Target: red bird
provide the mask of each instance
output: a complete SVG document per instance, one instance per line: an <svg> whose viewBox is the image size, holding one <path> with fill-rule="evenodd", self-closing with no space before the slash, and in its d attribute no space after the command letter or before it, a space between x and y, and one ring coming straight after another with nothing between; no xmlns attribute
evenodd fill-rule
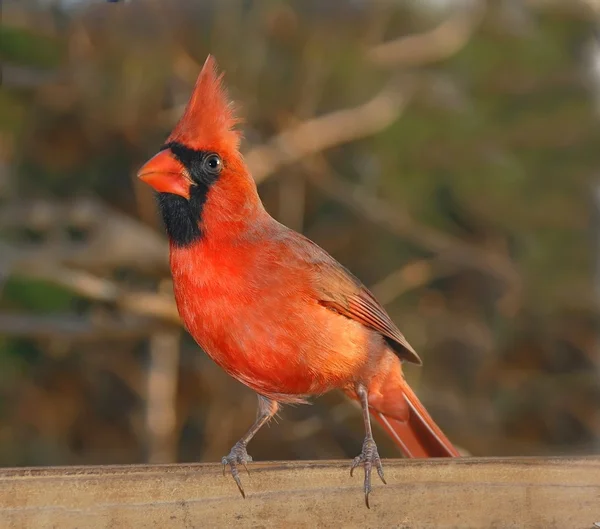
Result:
<svg viewBox="0 0 600 529"><path fill-rule="evenodd" d="M258 416L251 428L221 461L229 466L240 491L245 498L237 467L252 461L245 447L259 429L275 415L282 403L304 403L309 398L339 388L362 405L366 435L360 455L353 460L351 471L363 464L365 473L364 490L368 507L373 465L385 484L383 470L371 429L369 413L373 415L408 457L451 457L460 455L439 429L404 379L401 361L422 364L419 357L373 295L354 276L316 244L273 219L264 208L239 149L240 133L233 129L237 122L213 59L209 56L198 78L195 88L183 115L159 153L143 166L137 175L158 192L158 202L170 243L170 262L178 311L188 331L207 354L230 375L253 389L258 395Z"/></svg>

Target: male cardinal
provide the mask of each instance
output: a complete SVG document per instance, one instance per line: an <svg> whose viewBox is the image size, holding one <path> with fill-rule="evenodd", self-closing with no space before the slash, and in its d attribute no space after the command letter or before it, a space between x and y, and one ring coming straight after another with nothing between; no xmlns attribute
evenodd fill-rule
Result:
<svg viewBox="0 0 600 529"><path fill-rule="evenodd" d="M233 129L237 122L213 59L209 56L199 75L195 88L183 115L159 153L143 166L137 176L158 192L158 203L170 242L170 262L177 308L186 328L205 352L230 375L253 389L258 395L257 421L222 460L224 468L228 465L240 491L245 498L237 467L252 461L245 447L259 429L275 415L282 403L305 403L308 398L338 388L361 404L366 432L362 450L351 465L351 472L362 463L365 473L364 490L367 507L371 490L371 471L374 465L381 480L385 483L383 470L371 429L370 412L408 457L451 457L460 455L439 429L404 379L401 361L421 364L420 358L372 294L353 275L316 244L273 219L264 208L239 149L240 133Z"/></svg>

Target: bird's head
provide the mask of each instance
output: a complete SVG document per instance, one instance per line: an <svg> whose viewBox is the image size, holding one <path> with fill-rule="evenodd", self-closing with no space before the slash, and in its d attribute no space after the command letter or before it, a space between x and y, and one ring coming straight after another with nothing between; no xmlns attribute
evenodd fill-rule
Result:
<svg viewBox="0 0 600 529"><path fill-rule="evenodd" d="M160 151L139 170L138 177L158 192L159 204L168 234L172 242L178 246L186 246L202 238L205 233L212 231L232 229L254 211L262 207L256 191L256 187L245 166L239 150L241 134L233 128L238 122L222 82L222 75L218 73L214 59L209 55L200 73L191 97L182 116Z"/></svg>

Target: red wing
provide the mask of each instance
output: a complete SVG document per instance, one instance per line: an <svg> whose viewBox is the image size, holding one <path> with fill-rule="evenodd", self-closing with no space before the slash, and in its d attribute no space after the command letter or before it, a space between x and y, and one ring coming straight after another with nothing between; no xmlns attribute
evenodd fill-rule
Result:
<svg viewBox="0 0 600 529"><path fill-rule="evenodd" d="M355 287L354 293L341 294L334 299L326 296L320 301L322 305L359 322L383 335L387 339L388 343L400 358L419 365L423 362L403 335L392 321L389 316L370 292L363 285Z"/></svg>
<svg viewBox="0 0 600 529"><path fill-rule="evenodd" d="M319 301L322 305L347 317L359 322L383 335L390 346L401 359L421 365L421 359L391 319L385 310L368 289L355 277L338 263L331 258L331 262L325 261L317 264L319 271L317 284L321 299Z"/></svg>
<svg viewBox="0 0 600 529"><path fill-rule="evenodd" d="M287 246L294 249L294 257L299 257L303 267L309 265L314 271L313 278L320 304L344 316L354 320L381 334L399 358L420 365L422 361L381 305L372 294L359 280L315 243L309 239L288 229L285 233Z"/></svg>

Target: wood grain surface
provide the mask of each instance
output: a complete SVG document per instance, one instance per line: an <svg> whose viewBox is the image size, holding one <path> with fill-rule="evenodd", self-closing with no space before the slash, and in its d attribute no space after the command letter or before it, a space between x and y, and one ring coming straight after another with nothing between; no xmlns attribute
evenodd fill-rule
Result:
<svg viewBox="0 0 600 529"><path fill-rule="evenodd" d="M384 464L388 486L375 482L370 511L365 508L362 492L362 473L349 478L349 461L254 463L242 477L248 497L243 501L230 477L223 477L220 465L212 464L2 469L0 473L0 529L45 528L69 529L138 528L208 528L212 527L291 528L369 528L384 527L407 528L455 528L592 529L600 519L600 457L583 458L537 458L429 460L388 460Z"/></svg>

